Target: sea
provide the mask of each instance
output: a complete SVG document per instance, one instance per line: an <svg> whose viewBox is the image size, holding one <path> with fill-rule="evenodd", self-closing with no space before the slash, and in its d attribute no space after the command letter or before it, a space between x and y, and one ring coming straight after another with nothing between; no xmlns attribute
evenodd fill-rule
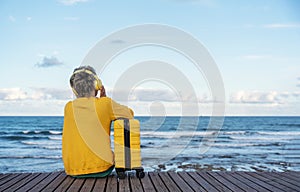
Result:
<svg viewBox="0 0 300 192"><path fill-rule="evenodd" d="M251 116L235 117L225 116L222 127L211 129L209 123L212 117L204 116L200 117L134 117L140 121L141 149L142 165L146 171L252 171L300 171L300 117L255 117ZM31 172L47 172L60 171L64 170L61 151L62 139L63 117L27 116L2 116L0 119L0 173ZM113 142L113 128L111 138Z"/></svg>

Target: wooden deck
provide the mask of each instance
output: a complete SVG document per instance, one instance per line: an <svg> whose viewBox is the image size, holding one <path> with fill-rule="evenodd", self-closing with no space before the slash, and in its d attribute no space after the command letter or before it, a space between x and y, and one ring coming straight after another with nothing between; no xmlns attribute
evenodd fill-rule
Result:
<svg viewBox="0 0 300 192"><path fill-rule="evenodd" d="M93 179L95 178L83 179L75 179L62 172L55 172L51 173L33 173L11 174L0 174L0 191L56 191L115 191L113 192L120 191L157 191L162 192L169 191L173 192L182 191L186 192L193 191L263 191L300 191L300 172L284 172L280 173L270 172L176 172L149 172L143 179L139 179L130 174L123 180L118 180L115 175L105 178Z"/></svg>

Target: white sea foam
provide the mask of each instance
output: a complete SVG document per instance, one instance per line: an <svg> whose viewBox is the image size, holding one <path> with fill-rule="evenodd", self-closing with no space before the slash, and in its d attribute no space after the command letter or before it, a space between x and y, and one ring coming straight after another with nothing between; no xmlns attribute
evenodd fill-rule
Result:
<svg viewBox="0 0 300 192"><path fill-rule="evenodd" d="M295 139L295 137L281 137L283 136L277 137L272 137L256 136L230 136L230 139L237 140L241 140L256 141L258 140L263 141L275 141L290 140Z"/></svg>
<svg viewBox="0 0 300 192"><path fill-rule="evenodd" d="M11 159L28 159L26 158L32 159L30 158L35 159L59 159L63 157L59 155L47 156L32 156L28 155L27 157L27 155L23 156L19 156L18 155L14 156L0 156L0 158Z"/></svg>
<svg viewBox="0 0 300 192"><path fill-rule="evenodd" d="M60 131L49 131L49 133L55 135L62 134L62 132Z"/></svg>
<svg viewBox="0 0 300 192"><path fill-rule="evenodd" d="M228 135L243 135L247 132L245 131L224 131L226 132L222 132L219 134Z"/></svg>
<svg viewBox="0 0 300 192"><path fill-rule="evenodd" d="M62 137L58 136L49 136L48 138L51 140L62 140Z"/></svg>
<svg viewBox="0 0 300 192"><path fill-rule="evenodd" d="M40 145L40 143L31 141L22 141L20 142L26 145Z"/></svg>
<svg viewBox="0 0 300 192"><path fill-rule="evenodd" d="M291 136L300 136L300 132L299 131L291 132L293 131L289 132L285 131L275 132L268 132L260 131L256 133L259 133L257 134L264 135L279 135L284 136L282 135Z"/></svg>
<svg viewBox="0 0 300 192"><path fill-rule="evenodd" d="M26 131L22 131L23 134L27 134L31 131L27 130Z"/></svg>
<svg viewBox="0 0 300 192"><path fill-rule="evenodd" d="M211 145L211 146L216 147L240 147L255 146L263 146L263 144L251 143L214 143L212 144Z"/></svg>
<svg viewBox="0 0 300 192"><path fill-rule="evenodd" d="M55 144L53 145L57 144L57 141L53 140L49 141L50 140L46 141L48 140L44 140L42 141L21 141L22 144L29 145L34 145L43 146L47 146L51 144Z"/></svg>
<svg viewBox="0 0 300 192"><path fill-rule="evenodd" d="M201 132L197 131L193 132L189 131L183 131L171 132L153 131L148 131L144 132L141 132L141 137L153 137L170 138L188 137L197 136L204 136L217 134L218 133L213 131Z"/></svg>

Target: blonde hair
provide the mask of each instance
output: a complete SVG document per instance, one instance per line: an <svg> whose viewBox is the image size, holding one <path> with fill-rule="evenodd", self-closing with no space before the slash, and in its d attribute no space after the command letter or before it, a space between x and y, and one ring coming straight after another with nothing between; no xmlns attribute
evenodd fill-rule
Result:
<svg viewBox="0 0 300 192"><path fill-rule="evenodd" d="M94 75L96 75L96 73L95 69L90 66L81 66L79 67L74 69L73 73L70 79L70 83L71 87L76 91L74 91L77 97L93 97L92 92L95 91L95 81L96 79ZM77 73L75 72L79 70L83 70L85 69L92 72L94 74L85 73L87 72L81 72Z"/></svg>

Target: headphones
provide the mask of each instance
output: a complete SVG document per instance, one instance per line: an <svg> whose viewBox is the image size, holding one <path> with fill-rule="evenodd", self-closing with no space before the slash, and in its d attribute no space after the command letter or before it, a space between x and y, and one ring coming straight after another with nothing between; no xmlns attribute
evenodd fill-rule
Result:
<svg viewBox="0 0 300 192"><path fill-rule="evenodd" d="M101 81L96 74L91 71L87 69L82 69L75 71L72 75L72 76L78 73L84 72L89 74L93 76L95 80L94 81L94 86L96 91L101 90L102 86L102 82ZM73 86L71 86L73 91L75 95L78 95L77 91L75 90Z"/></svg>

